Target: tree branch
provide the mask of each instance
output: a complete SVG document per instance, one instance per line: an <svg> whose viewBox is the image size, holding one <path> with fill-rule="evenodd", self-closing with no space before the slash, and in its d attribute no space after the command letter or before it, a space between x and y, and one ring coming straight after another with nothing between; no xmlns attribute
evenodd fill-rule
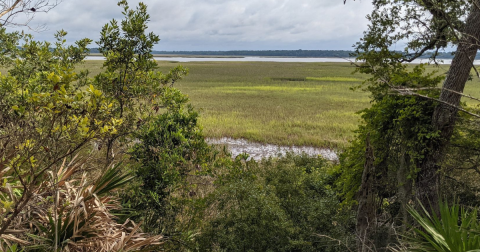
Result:
<svg viewBox="0 0 480 252"><path fill-rule="evenodd" d="M0 14L0 18L7 14L8 13L14 10L16 7L22 0L16 0L16 2L9 8L8 8L2 12Z"/></svg>
<svg viewBox="0 0 480 252"><path fill-rule="evenodd" d="M424 95L419 94L411 91L403 92L400 90L395 90L393 87L392 90L398 91L400 95L409 95L416 96L424 98L433 100L451 107L468 114L477 118L480 118L480 115L470 112L460 107L441 100L436 98L431 97Z"/></svg>

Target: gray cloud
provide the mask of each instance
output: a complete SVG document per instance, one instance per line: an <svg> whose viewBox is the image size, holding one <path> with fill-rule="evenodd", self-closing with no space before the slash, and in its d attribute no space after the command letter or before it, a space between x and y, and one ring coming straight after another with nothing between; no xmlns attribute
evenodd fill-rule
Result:
<svg viewBox="0 0 480 252"><path fill-rule="evenodd" d="M361 1L351 1L344 6L342 0L144 0L148 7L151 18L149 29L160 36L162 40L154 49L159 50L255 50L278 49L349 49L361 36L367 25L365 17L372 9L371 2L367 0ZM30 25L45 24L48 28L47 32L33 33L37 39L53 41L53 32L63 28L70 33L68 39L72 41L85 37L97 40L102 26L113 18L122 19L121 10L116 4L117 0L106 0L102 1L94 0L64 0L61 4L47 14L39 13ZM135 6L139 1L129 1L131 6Z"/></svg>

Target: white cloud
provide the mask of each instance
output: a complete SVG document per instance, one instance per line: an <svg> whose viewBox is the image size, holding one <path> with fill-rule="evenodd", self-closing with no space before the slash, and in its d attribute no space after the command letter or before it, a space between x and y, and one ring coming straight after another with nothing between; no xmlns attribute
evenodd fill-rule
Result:
<svg viewBox="0 0 480 252"><path fill-rule="evenodd" d="M149 28L163 39L155 50L239 50L246 49L250 50L275 49L348 49L361 37L363 32L367 27L367 21L364 17L372 10L371 1L350 1L344 6L342 0L145 0L151 17ZM54 30L64 29L68 31L70 41L86 37L97 40L102 26L112 18L121 19L121 10L116 4L117 0L107 0L103 1L93 0L64 0L61 4L47 14L39 13L30 24L46 24L49 30L39 33L35 33L35 38L43 40L52 40ZM131 6L135 6L139 1L129 1Z"/></svg>

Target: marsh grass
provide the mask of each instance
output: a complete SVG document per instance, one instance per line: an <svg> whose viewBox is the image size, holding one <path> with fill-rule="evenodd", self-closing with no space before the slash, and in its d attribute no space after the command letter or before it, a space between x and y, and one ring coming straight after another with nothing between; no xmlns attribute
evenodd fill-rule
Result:
<svg viewBox="0 0 480 252"><path fill-rule="evenodd" d="M159 70L166 72L173 67L181 64L190 69L189 75L175 86L188 95L196 109L200 111L200 121L206 137L215 138L223 137L244 138L252 141L284 145L308 145L318 147L344 147L352 137L360 118L356 112L369 106L368 94L360 90L353 91L349 89L358 85L368 76L352 73L355 67L347 63L310 63L244 62L195 62L181 63L169 61L159 61ZM480 98L480 80L474 76L467 84L465 93ZM90 70L91 77L100 72L103 61L92 60L79 67ZM446 74L448 65L442 65L437 68L440 74ZM470 106L476 106L480 104L472 100L463 99ZM427 70L434 70L431 65Z"/></svg>
<svg viewBox="0 0 480 252"><path fill-rule="evenodd" d="M353 131L357 128L360 117L356 112L369 106L368 94L360 90L354 91L349 89L360 84L367 76L357 74L351 75L355 68L347 63L291 63L257 62L193 62L182 64L190 69L190 74L182 81L178 83L178 87L189 96L197 109L201 109L201 123L207 137L224 137L243 138L258 142L285 145L309 145L319 147L341 147L346 145L353 136ZM480 81L476 77L467 84L466 93L480 98ZM448 70L448 66L439 66L439 74L443 74ZM163 69L171 68L174 64L160 63ZM471 100L464 100L471 106L479 104ZM433 66L427 69L434 70Z"/></svg>
<svg viewBox="0 0 480 252"><path fill-rule="evenodd" d="M341 77L306 77L306 80L313 81L330 81L347 82L355 82L362 81L362 79L355 78Z"/></svg>
<svg viewBox="0 0 480 252"><path fill-rule="evenodd" d="M360 109L368 106L369 100L365 92L351 92L350 88L361 83L363 76L355 76L355 81L339 81L338 77L351 79L354 68L348 64L328 63L287 63L265 62L193 62L182 64L190 69L190 73L185 79L178 83L178 88L188 95L196 108L201 110L201 120L206 136L215 138L222 137L244 138L256 142L286 145L307 145L321 147L339 147L345 145L352 136L352 131L357 127L359 116L354 113ZM169 62L161 62L161 69L171 67Z"/></svg>
<svg viewBox="0 0 480 252"><path fill-rule="evenodd" d="M289 77L284 77L282 78L270 78L274 81L305 81L308 79L305 77L295 77L291 78L293 77L287 78Z"/></svg>

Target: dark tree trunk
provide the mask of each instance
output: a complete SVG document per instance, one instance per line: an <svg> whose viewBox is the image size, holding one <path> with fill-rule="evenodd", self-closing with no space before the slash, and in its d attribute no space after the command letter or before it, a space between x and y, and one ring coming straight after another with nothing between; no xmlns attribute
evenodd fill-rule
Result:
<svg viewBox="0 0 480 252"><path fill-rule="evenodd" d="M365 152L366 159L362 176L362 182L358 194L358 207L356 227L356 231L358 236L357 245L357 251L362 252L368 251L368 249L371 245L370 239L375 231L376 221L375 210L376 212L375 201L376 193L374 188L375 178L374 155L373 148L370 143L369 139L369 135L367 135L366 142L366 154Z"/></svg>
<svg viewBox="0 0 480 252"><path fill-rule="evenodd" d="M458 92L463 92L466 83L469 77L470 71L479 46L480 32L480 0L474 0L472 9L468 17L454 58L451 65L440 96L440 101L450 104L451 106L441 103L436 107L432 118L432 128L440 133L440 141L431 144L431 149L421 164L421 170L418 175L416 181L416 196L425 207L431 206L438 211L439 168L439 164L442 160L444 153L452 135L458 111L455 107L459 106L461 95L445 90L446 89L452 90Z"/></svg>
<svg viewBox="0 0 480 252"><path fill-rule="evenodd" d="M399 165L397 171L398 191L398 199L400 203L400 210L397 218L401 219L401 223L408 223L409 217L406 206L407 206L412 197L412 179L407 178L410 171L410 157L407 153L407 147L403 143L400 149ZM401 225L403 233L406 231L407 225Z"/></svg>

